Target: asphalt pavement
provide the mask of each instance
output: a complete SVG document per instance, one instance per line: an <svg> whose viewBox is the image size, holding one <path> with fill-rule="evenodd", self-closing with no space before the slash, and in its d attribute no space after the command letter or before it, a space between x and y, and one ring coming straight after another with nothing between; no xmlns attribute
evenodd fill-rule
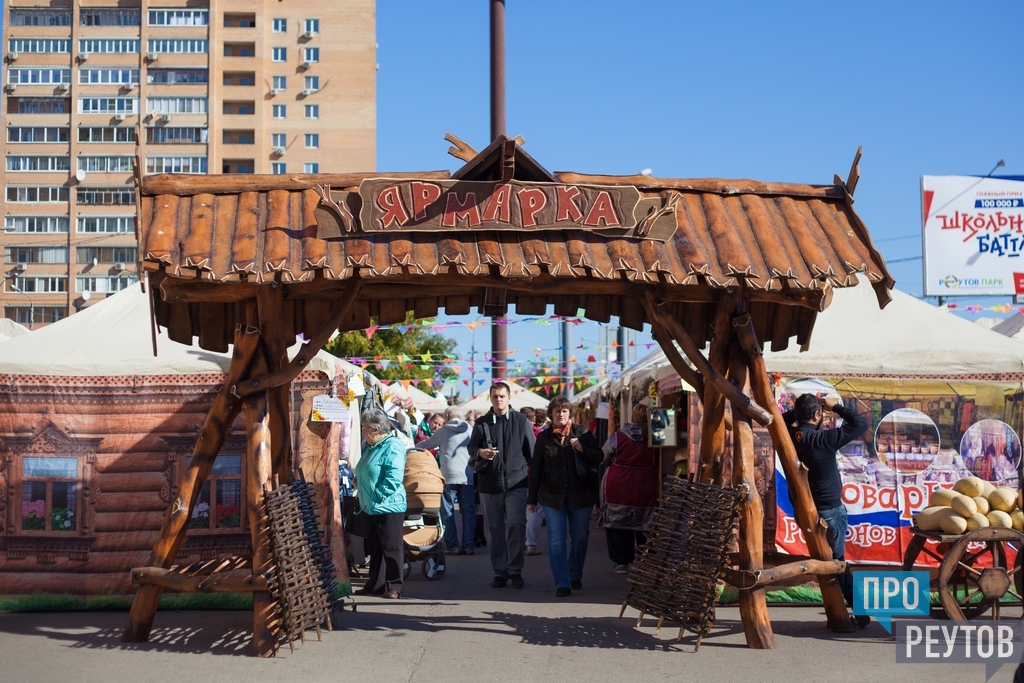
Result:
<svg viewBox="0 0 1024 683"><path fill-rule="evenodd" d="M667 625L655 635L656 620L647 618L637 627L637 611L630 609L618 617L626 582L607 559L603 533L595 529L591 538L583 589L564 599L555 597L546 554L526 557L525 588L489 588L492 575L485 547L472 556L449 556L443 578L428 582L415 564L401 601L359 596L339 617L337 627L318 642L314 631L293 654L285 644L275 659L248 657L251 611L170 611L158 613L149 644L123 644L119 639L126 612L0 614L0 681L60 682L161 681L292 681L445 682L480 681L551 682L715 681L859 683L932 681L941 679L983 683L985 675L982 665L896 665L894 640L877 622L852 634L829 633L821 607L772 606L769 610L778 648L766 652L746 648L737 607L719 607L713 630L694 654L695 637L687 632L677 644L678 630ZM1011 682L1013 670L1007 665L990 680L996 683Z"/></svg>

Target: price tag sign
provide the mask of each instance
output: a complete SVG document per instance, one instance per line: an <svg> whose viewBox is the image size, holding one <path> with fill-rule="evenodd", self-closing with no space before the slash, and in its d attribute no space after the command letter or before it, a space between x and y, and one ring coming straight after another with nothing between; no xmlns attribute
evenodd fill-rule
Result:
<svg viewBox="0 0 1024 683"><path fill-rule="evenodd" d="M350 413L347 402L337 397L333 397L326 394L314 396L312 400L312 407L311 420L315 422L348 422L350 419Z"/></svg>
<svg viewBox="0 0 1024 683"><path fill-rule="evenodd" d="M659 406L659 398L657 386L656 382L652 382L648 387L648 394L650 401L650 407L655 408Z"/></svg>

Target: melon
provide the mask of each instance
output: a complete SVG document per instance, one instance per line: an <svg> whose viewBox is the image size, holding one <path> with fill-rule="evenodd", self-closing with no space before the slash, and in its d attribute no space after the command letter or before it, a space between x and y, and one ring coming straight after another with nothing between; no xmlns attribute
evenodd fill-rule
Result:
<svg viewBox="0 0 1024 683"><path fill-rule="evenodd" d="M961 494L954 498L950 504L951 509L958 514L966 519L979 512L978 507L974 500L966 495Z"/></svg>
<svg viewBox="0 0 1024 683"><path fill-rule="evenodd" d="M979 496L971 498L976 504L978 509L978 513L985 515L992 509L988 502L986 498Z"/></svg>
<svg viewBox="0 0 1024 683"><path fill-rule="evenodd" d="M984 514L977 513L968 518L967 519L967 531L972 531L976 529L990 526L990 523L988 519Z"/></svg>
<svg viewBox="0 0 1024 683"><path fill-rule="evenodd" d="M968 524L967 520L962 516L955 514L946 514L941 516L940 521L940 525L943 532L947 534L954 535L962 534L967 530Z"/></svg>
<svg viewBox="0 0 1024 683"><path fill-rule="evenodd" d="M942 506L950 507L952 500L961 494L950 489L939 488L934 490L929 499L929 507Z"/></svg>
<svg viewBox="0 0 1024 683"><path fill-rule="evenodd" d="M983 480L983 491L981 495L986 498L995 490L995 486L989 482Z"/></svg>
<svg viewBox="0 0 1024 683"><path fill-rule="evenodd" d="M1010 515L1012 521L1013 527L1015 530L1024 532L1024 511L1018 509L1011 512Z"/></svg>
<svg viewBox="0 0 1024 683"><path fill-rule="evenodd" d="M1024 490L1020 490L1017 495L1017 505L1018 509L1024 510Z"/></svg>
<svg viewBox="0 0 1024 683"><path fill-rule="evenodd" d="M924 509L912 517L915 525L920 529L924 531L937 531L941 529L940 522L941 511L948 511L951 509L944 506L937 506Z"/></svg>
<svg viewBox="0 0 1024 683"><path fill-rule="evenodd" d="M991 526L1000 526L1008 528L1013 528L1013 523L1012 518L1006 512L999 510L994 510L989 512L986 516L989 521Z"/></svg>
<svg viewBox="0 0 1024 683"><path fill-rule="evenodd" d="M984 488L984 480L978 477L971 476L960 479L953 487L953 490L969 497L973 497L982 495Z"/></svg>
<svg viewBox="0 0 1024 683"><path fill-rule="evenodd" d="M1001 487L996 489L987 497L992 509L1005 512L1009 512L1016 506L1017 496L1017 492L1009 488Z"/></svg>

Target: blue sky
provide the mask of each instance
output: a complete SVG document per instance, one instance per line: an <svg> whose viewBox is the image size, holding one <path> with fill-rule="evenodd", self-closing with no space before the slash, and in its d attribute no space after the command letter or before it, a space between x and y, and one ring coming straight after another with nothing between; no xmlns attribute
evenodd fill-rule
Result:
<svg viewBox="0 0 1024 683"><path fill-rule="evenodd" d="M1000 174L1024 175L1024 43L1018 34L1024 22L1024 3L1010 0L980 3L928 2L567 2L507 0L507 133L526 137L526 150L549 169L626 175L648 167L659 177L718 177L829 184L835 172L846 178L856 147L865 146L855 206L888 261L921 255L920 176L927 174L986 174L1002 158ZM456 169L460 162L446 154L445 132L451 131L478 149L489 143L488 2L406 2L379 0L378 5L378 170ZM557 328L522 324L510 327L510 348L557 347ZM920 259L890 264L899 289L919 296L922 291ZM577 327L575 341L599 339L596 323ZM487 327L476 330L478 348L490 345ZM459 349L468 355L469 331L462 328ZM984 299L977 302L992 306L1004 300Z"/></svg>

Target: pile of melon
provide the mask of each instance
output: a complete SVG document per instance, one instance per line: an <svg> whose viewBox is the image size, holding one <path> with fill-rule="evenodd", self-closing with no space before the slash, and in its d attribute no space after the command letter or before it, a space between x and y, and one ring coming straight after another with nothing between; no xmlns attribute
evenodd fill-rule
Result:
<svg viewBox="0 0 1024 683"><path fill-rule="evenodd" d="M957 535L983 527L998 526L1024 531L1024 494L1005 487L996 487L979 477L967 477L958 481L952 489L937 488L930 497L929 506L913 517L915 526L924 531L940 531L946 534Z"/></svg>

